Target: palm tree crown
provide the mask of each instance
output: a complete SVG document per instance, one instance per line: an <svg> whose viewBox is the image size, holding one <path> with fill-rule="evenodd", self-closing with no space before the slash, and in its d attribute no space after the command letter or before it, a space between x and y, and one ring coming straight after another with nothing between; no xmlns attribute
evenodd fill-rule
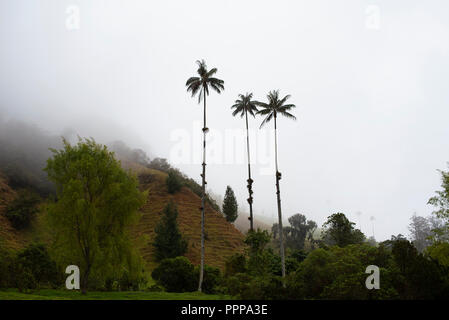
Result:
<svg viewBox="0 0 449 320"><path fill-rule="evenodd" d="M209 87L213 88L217 93L221 93L222 90L224 90L224 80L219 79L212 76L217 72L217 68L214 68L208 71L207 66L204 60L198 61L195 62L198 64L198 68L197 72L200 77L191 77L186 81L187 91L191 92L193 98L199 91L198 100L199 104L203 98L204 99L205 95L209 95Z"/></svg>
<svg viewBox="0 0 449 320"><path fill-rule="evenodd" d="M266 124L266 123L270 122L273 117L277 118L277 114L280 114L286 117L291 119L296 120L296 117L287 111L289 111L297 106L293 104L284 104L290 97L290 95L286 95L284 98L280 99L279 96L279 90L274 90L269 92L267 96L268 100L268 103L258 102L257 105L263 108L256 113L261 115L266 116L262 122L260 128Z"/></svg>
<svg viewBox="0 0 449 320"><path fill-rule="evenodd" d="M246 112L247 112L254 117L258 110L257 107L258 102L256 101L251 100L254 94L250 93L246 93L245 95L241 94L238 95L239 99L235 100L235 104L230 108L235 109L232 114L234 116L240 114L241 117L244 117Z"/></svg>

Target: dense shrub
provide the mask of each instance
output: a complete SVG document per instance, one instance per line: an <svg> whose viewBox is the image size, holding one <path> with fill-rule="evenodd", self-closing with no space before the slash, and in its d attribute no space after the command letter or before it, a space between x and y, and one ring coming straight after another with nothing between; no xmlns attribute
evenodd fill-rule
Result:
<svg viewBox="0 0 449 320"><path fill-rule="evenodd" d="M197 279L194 267L187 258L183 257L177 257L175 258L165 259L161 261L160 265L152 272L152 277L158 284L163 286L168 292L190 292L195 290L197 283Z"/></svg>
<svg viewBox="0 0 449 320"><path fill-rule="evenodd" d="M179 176L172 170L171 169L168 173L166 180L167 189L170 194L173 194L180 191L182 187L182 182Z"/></svg>
<svg viewBox="0 0 449 320"><path fill-rule="evenodd" d="M243 254L237 253L233 255L225 262L225 270L224 274L227 278L228 277L232 276L238 273L245 273L247 270L246 263L247 265L246 256Z"/></svg>
<svg viewBox="0 0 449 320"><path fill-rule="evenodd" d="M14 272L15 262L15 257L14 253L10 250L3 247L0 242L0 288L9 288L15 286Z"/></svg>
<svg viewBox="0 0 449 320"><path fill-rule="evenodd" d="M256 276L252 276L246 273L238 273L223 280L223 289L224 293L228 294L240 299L247 300L268 300L285 299L288 297L287 290L282 287L282 282L281 277L272 275Z"/></svg>
<svg viewBox="0 0 449 320"><path fill-rule="evenodd" d="M244 291L248 290L248 288L251 282L252 278L249 274L245 273L237 273L233 275L228 277L227 277L223 280L222 287L222 291L226 294L236 297L240 297Z"/></svg>
<svg viewBox="0 0 449 320"><path fill-rule="evenodd" d="M23 229L29 226L32 220L38 211L37 205L40 201L39 197L35 194L29 191L23 190L25 191L21 191L16 199L10 203L7 209L6 216L9 220L14 228L19 229Z"/></svg>
<svg viewBox="0 0 449 320"><path fill-rule="evenodd" d="M204 267L204 271L202 287L202 291L209 294L215 293L217 292L217 288L221 282L221 274L219 269L211 266L205 265ZM199 274L200 268L198 265L195 269L195 279L199 279Z"/></svg>
<svg viewBox="0 0 449 320"><path fill-rule="evenodd" d="M56 287L62 283L62 277L58 271L55 262L50 257L44 245L40 244L32 244L27 247L18 253L15 265L16 273L18 276L18 287L25 289L32 289L43 286L47 286Z"/></svg>
<svg viewBox="0 0 449 320"><path fill-rule="evenodd" d="M268 275L266 276L258 277L254 277L247 288L240 293L240 298L246 300L275 300L286 299L287 295L287 291L282 285L282 278L279 276Z"/></svg>

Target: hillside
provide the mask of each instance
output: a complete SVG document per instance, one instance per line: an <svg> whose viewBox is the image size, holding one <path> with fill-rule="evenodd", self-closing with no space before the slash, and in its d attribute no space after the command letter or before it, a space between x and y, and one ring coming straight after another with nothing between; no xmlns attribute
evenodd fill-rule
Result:
<svg viewBox="0 0 449 320"><path fill-rule="evenodd" d="M151 243L155 235L154 230L162 215L165 206L172 198L178 208L178 222L181 233L188 239L188 250L186 257L194 264L200 264L200 248L201 222L200 209L201 199L187 187L183 187L181 191L173 195L169 194L166 187L165 180L167 175L163 172L145 167L134 162L121 160L123 167L130 170L138 175L141 190L149 190L147 202L141 210L142 216L139 222L132 231L133 238L142 250L142 254L151 271L157 264L153 256L154 249ZM227 222L223 216L207 204L206 209L206 264L217 267L223 268L227 258L233 254L244 250L244 235L231 224ZM7 205L16 196L16 192L7 184L7 180L0 174L0 240L7 247L14 249L19 249L25 246L30 239L30 231L16 231L5 216Z"/></svg>
<svg viewBox="0 0 449 320"><path fill-rule="evenodd" d="M7 248L14 249L18 249L24 246L25 240L23 233L17 231L13 228L8 220L5 215L8 204L16 197L16 192L9 187L5 178L0 174L0 240Z"/></svg>
<svg viewBox="0 0 449 320"><path fill-rule="evenodd" d="M176 204L178 208L178 223L181 233L185 236L188 241L188 250L186 257L194 264L200 264L201 224L201 213L200 211L201 199L189 189L184 186L180 192L173 195L169 194L166 187L165 180L167 175L163 172L143 167L133 163L123 163L125 167L128 167L138 174L139 179L142 190L149 190L147 203L143 206L142 210L143 216L133 232L136 241L143 238L147 238L146 245L142 248L144 257L151 270L156 264L153 257L154 249L151 243L155 236L154 230L162 215L165 206L171 198ZM231 224L227 222L223 216L206 204L206 224L205 222L206 235L205 248L206 264L223 269L226 259L236 252L242 252L244 248L243 240L245 236Z"/></svg>

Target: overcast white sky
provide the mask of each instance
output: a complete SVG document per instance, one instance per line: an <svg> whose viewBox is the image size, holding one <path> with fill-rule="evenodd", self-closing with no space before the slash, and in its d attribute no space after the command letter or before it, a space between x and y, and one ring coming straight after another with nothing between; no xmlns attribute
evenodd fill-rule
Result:
<svg viewBox="0 0 449 320"><path fill-rule="evenodd" d="M445 1L330 0L326 1L102 1L0 0L0 114L33 122L55 134L70 128L83 136L93 136L103 142L121 138L133 147L143 148L153 155L170 158L182 170L199 181L200 166L193 159L201 146L201 136L198 132L203 110L185 90L185 81L196 72L195 60L204 58L209 67L218 67L217 76L225 81L225 92L220 95L213 93L208 100L208 125L211 129L208 174L208 186L215 193L223 194L228 183L233 187L241 203L246 199L246 163L224 160L234 149L227 147L229 133L243 133L244 120L232 117L230 108L239 93L251 92L261 101L269 90L280 89L282 94L291 94L298 121L279 120L279 148L283 212L286 218L299 212L321 225L330 214L342 211L368 235L372 235L371 216L375 216L374 229L377 240L387 239L393 234L408 234L407 225L412 214L427 215L433 210L425 203L441 185L437 169L445 169L449 156L449 3ZM272 155L271 125L254 136L254 193L256 214L274 218L276 214L274 175L267 175L266 157ZM184 147L184 160L174 157L180 146ZM262 119L249 122L255 132Z"/></svg>

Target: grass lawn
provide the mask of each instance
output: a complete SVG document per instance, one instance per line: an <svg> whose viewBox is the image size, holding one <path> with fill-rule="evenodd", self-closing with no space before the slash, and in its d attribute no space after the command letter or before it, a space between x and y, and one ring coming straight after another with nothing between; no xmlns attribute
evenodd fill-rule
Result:
<svg viewBox="0 0 449 320"><path fill-rule="evenodd" d="M89 292L85 295L82 295L79 291L61 290L44 289L27 294L23 293L19 293L17 289L9 289L5 290L0 290L0 300L220 300L233 299L229 296L219 295L213 295L196 292L180 293L158 292L138 292L134 291L120 292Z"/></svg>

